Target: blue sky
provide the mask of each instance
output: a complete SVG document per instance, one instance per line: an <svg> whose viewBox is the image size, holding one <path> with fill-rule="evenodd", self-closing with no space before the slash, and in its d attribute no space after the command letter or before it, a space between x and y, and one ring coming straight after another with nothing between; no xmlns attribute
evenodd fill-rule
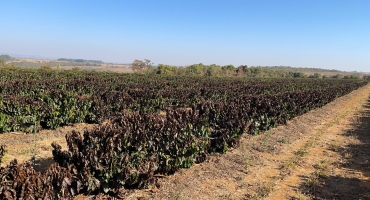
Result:
<svg viewBox="0 0 370 200"><path fill-rule="evenodd" d="M364 0L188 0L122 0L118 1L106 0L49 0L37 1L3 0L1 4L0 18L2 30L0 34L0 53L35 55L52 58L76 58L101 60L108 62L131 63L135 59L150 59L156 64L187 65L197 63L227 65L269 66L282 65L297 67L310 67L342 70L347 71L370 71L370 0Z"/></svg>

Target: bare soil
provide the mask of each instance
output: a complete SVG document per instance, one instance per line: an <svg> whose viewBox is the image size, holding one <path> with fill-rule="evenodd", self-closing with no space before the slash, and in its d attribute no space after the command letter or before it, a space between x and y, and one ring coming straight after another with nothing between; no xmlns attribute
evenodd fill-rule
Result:
<svg viewBox="0 0 370 200"><path fill-rule="evenodd" d="M370 84L361 88L347 95L337 99L321 108L313 110L290 121L285 126L279 126L257 136L245 135L240 142L240 146L224 154L210 155L204 163L197 164L188 169L183 169L171 176L159 176L158 184L148 189L140 190L127 190L126 199L269 199L370 199L370 94ZM0 135L0 144L7 144L9 150L6 156L5 163L15 158L21 161L29 160L36 150L36 161L38 170L44 170L52 161L50 142L56 141L66 149L64 136L72 130L82 131L85 127L92 128L96 125L79 124L71 127L63 127L56 130L45 130L35 136L18 133ZM79 195L78 199L91 198Z"/></svg>
<svg viewBox="0 0 370 200"><path fill-rule="evenodd" d="M22 163L26 161L30 161L35 156L35 170L42 171L48 168L50 164L54 163L52 154L52 150L51 143L55 141L56 142L61 145L63 149L67 150L67 144L65 139L65 135L72 132L73 129L82 133L85 129L90 129L97 125L81 123L70 126L61 127L56 130L43 130L36 134L29 134L18 132L9 133L0 135L0 145L5 144L7 147L7 151L4 158L2 165L1 163L2 168L12 160L17 159L18 163Z"/></svg>
<svg viewBox="0 0 370 200"><path fill-rule="evenodd" d="M100 66L61 66L60 69L69 70L70 70L76 67L82 70L90 70L103 71L107 71L123 73L131 73L133 72L132 68L126 65L120 64L103 64Z"/></svg>

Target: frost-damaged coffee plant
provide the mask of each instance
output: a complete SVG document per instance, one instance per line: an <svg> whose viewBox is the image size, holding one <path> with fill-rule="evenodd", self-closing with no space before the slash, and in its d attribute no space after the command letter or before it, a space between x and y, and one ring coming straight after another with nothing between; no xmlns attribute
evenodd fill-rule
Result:
<svg viewBox="0 0 370 200"><path fill-rule="evenodd" d="M254 135L286 122L294 117L321 106L366 84L366 81L352 80L271 79L267 80L234 78L216 78L161 76L148 76L133 74L104 73L81 71L66 71L15 69L0 69L0 132L21 131L32 133L41 129L53 129L66 125L83 122L90 123L101 123L94 129L80 133L74 131L66 135L68 149L64 150L56 143L52 143L54 160L58 163L52 165L44 172L36 172L29 161L19 165L16 160L0 170L0 199L69 199L78 194L92 195L102 193L120 198L126 189L148 187L156 182L156 174L171 174L182 168L190 167L195 163L203 162L210 153L217 152L224 153L231 147L238 145L242 134L246 133Z"/></svg>

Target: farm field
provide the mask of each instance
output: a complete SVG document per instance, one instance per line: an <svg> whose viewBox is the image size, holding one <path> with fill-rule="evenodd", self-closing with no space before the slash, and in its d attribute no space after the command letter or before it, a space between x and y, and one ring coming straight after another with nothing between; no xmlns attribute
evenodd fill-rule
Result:
<svg viewBox="0 0 370 200"><path fill-rule="evenodd" d="M50 71L22 69L1 69L0 86L1 90L0 119L0 145L7 145L0 174L2 181L0 197L5 198L71 198L77 195L110 195L118 198L179 199L217 199L222 198L231 199L277 197L292 183L298 184L296 171L307 168L301 162L309 157L318 158L310 153L332 127L344 120L351 121L349 117L361 109L368 99L370 86L363 80L283 79L203 78L197 77L155 76L101 72L71 71ZM307 189L313 194L302 194L299 184L290 196L316 195L320 177L316 177L317 184ZM31 158L34 165L20 163ZM8 165L14 157L20 161ZM305 179L313 179L309 173Z"/></svg>
<svg viewBox="0 0 370 200"><path fill-rule="evenodd" d="M276 127L257 136L246 135L241 138L240 146L224 154L212 155L206 162L196 165L189 169L184 169L172 176L160 179L160 189L137 190L132 192L127 199L137 199L141 197L147 199L285 199L369 199L370 189L369 163L370 157L369 135L370 125L370 84L345 96L339 98L319 109L313 110L303 115L290 120L286 125Z"/></svg>
<svg viewBox="0 0 370 200"><path fill-rule="evenodd" d="M54 60L43 59L23 58L14 58L10 61L6 63L12 64L25 68L25 67L30 68L36 69L42 66L49 66L53 68L53 69L57 69L59 65L59 69L70 70L75 68L79 68L81 70L85 70L106 71L116 72L127 73L131 73L133 72L131 68L127 65L123 64L111 63L102 63L98 65L92 65L88 63L78 63L62 61Z"/></svg>

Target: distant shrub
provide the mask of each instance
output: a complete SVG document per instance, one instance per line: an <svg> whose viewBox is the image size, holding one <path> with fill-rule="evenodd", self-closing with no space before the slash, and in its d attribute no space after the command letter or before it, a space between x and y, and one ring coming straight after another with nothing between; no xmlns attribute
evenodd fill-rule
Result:
<svg viewBox="0 0 370 200"><path fill-rule="evenodd" d="M52 70L52 67L48 65L44 66L41 66L40 69L43 70Z"/></svg>
<svg viewBox="0 0 370 200"><path fill-rule="evenodd" d="M81 68L77 67L73 67L72 70L75 71L81 71Z"/></svg>

